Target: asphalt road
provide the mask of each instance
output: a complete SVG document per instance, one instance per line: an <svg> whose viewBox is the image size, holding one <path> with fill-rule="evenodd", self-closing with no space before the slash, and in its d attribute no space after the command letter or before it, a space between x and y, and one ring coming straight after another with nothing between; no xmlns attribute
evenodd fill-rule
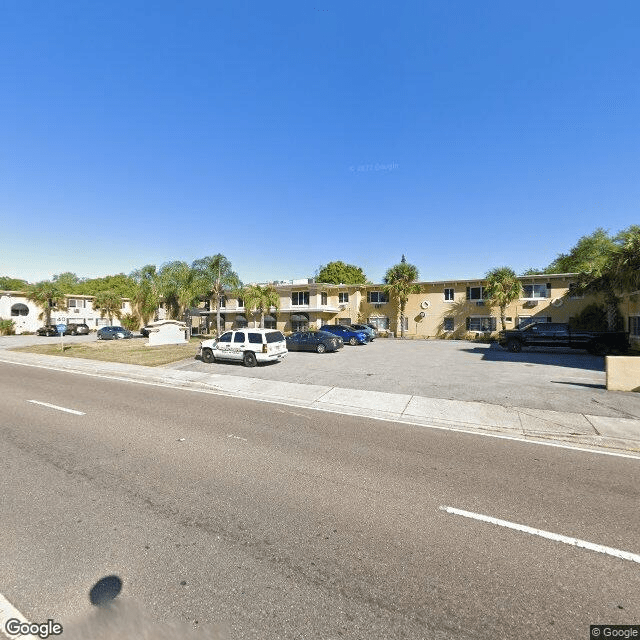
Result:
<svg viewBox="0 0 640 640"><path fill-rule="evenodd" d="M154 620L180 620L195 626L224 622L228 638L353 639L589 638L589 623L640 624L640 564L445 512L440 507L449 506L640 554L640 467L637 460L428 429L191 392L10 365L0 365L0 471L3 515L0 527L0 592L32 621L55 619L64 625L87 609L86 592L97 578L116 571L125 581L124 597L135 598ZM82 412L69 413L33 401Z"/></svg>

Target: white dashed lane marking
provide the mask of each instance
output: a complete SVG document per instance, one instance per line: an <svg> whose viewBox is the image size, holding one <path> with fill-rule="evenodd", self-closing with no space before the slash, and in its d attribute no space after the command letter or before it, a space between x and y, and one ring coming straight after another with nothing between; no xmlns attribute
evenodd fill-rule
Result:
<svg viewBox="0 0 640 640"><path fill-rule="evenodd" d="M446 506L439 506L440 510L446 511L448 513L489 523L545 538L551 540L609 555L620 559L629 560L633 562L640 563L640 555L605 546L566 536L495 518L485 515L462 510Z"/></svg>
<svg viewBox="0 0 640 640"><path fill-rule="evenodd" d="M85 413L80 411L75 410L59 406L48 403L35 400L28 400L28 402L39 405L51 408L57 410L69 413L76 415L85 415Z"/></svg>

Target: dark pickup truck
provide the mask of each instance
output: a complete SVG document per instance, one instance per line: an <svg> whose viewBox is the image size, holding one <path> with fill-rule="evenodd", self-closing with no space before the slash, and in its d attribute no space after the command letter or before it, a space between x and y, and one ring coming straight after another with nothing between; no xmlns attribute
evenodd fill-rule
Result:
<svg viewBox="0 0 640 640"><path fill-rule="evenodd" d="M624 352L629 349L629 343L628 334L621 332L572 331L568 324L558 323L533 323L521 329L501 331L499 335L499 343L512 352L520 352L523 347L566 347L578 349L585 349L594 355L605 355L613 350Z"/></svg>

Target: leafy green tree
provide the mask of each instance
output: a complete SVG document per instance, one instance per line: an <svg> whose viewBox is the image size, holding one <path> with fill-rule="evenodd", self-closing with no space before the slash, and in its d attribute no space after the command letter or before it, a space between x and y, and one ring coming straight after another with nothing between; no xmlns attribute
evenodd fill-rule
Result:
<svg viewBox="0 0 640 640"><path fill-rule="evenodd" d="M170 317L176 319L180 319L188 308L198 303L200 299L206 296L207 290L206 282L198 271L183 261L172 261L161 266L158 273L159 293L164 298Z"/></svg>
<svg viewBox="0 0 640 640"><path fill-rule="evenodd" d="M610 255L615 246L614 240L606 230L598 227L592 234L581 237L568 253L558 255L554 261L545 269L545 273L568 273L589 272L600 273L606 265Z"/></svg>
<svg viewBox="0 0 640 640"><path fill-rule="evenodd" d="M160 303L159 282L159 277L155 265L145 265L145 266L131 273L130 278L135 282L135 287L133 295L131 299L136 313L140 320L142 325L146 325L155 315Z"/></svg>
<svg viewBox="0 0 640 640"><path fill-rule="evenodd" d="M77 286L81 283L81 279L74 273L70 272L65 272L53 276L53 281L66 293L76 293Z"/></svg>
<svg viewBox="0 0 640 640"><path fill-rule="evenodd" d="M0 335L14 335L15 331L15 322L10 319L0 319Z"/></svg>
<svg viewBox="0 0 640 640"><path fill-rule="evenodd" d="M237 293L242 288L242 283L238 275L232 268L231 262L222 254L217 254L213 256L209 256L196 260L192 263L192 267L199 273L199 278L202 280L207 291L207 295L215 302L216 308L216 313L217 335L221 334L221 313L220 304L221 300L225 295Z"/></svg>
<svg viewBox="0 0 640 640"><path fill-rule="evenodd" d="M25 280L13 278L6 276L0 276L0 290L9 291L24 291L29 288L29 283Z"/></svg>
<svg viewBox="0 0 640 640"><path fill-rule="evenodd" d="M124 298L133 298L135 292L136 282L129 276L121 273L114 275L110 275L98 278L88 279L81 280L75 287L73 293L80 295L90 295L94 296L101 292L112 291Z"/></svg>
<svg viewBox="0 0 640 640"><path fill-rule="evenodd" d="M256 325L255 318L255 314L261 314L260 327L264 329L264 317L266 312L272 307L279 309L279 296L277 290L271 285L264 286L256 285L251 285L244 290L243 295L246 310L251 310L254 315L254 326Z"/></svg>
<svg viewBox="0 0 640 640"><path fill-rule="evenodd" d="M121 316L121 323L123 327L131 331L137 331L140 327L140 319L138 315L129 313Z"/></svg>
<svg viewBox="0 0 640 640"><path fill-rule="evenodd" d="M420 287L416 282L419 276L417 267L407 262L403 254L401 262L388 269L384 277L385 291L397 302L400 312L401 337L404 338L404 321L406 304L411 293L420 293Z"/></svg>
<svg viewBox="0 0 640 640"><path fill-rule="evenodd" d="M334 284L366 284L367 280L363 270L359 267L339 261L334 261L322 266L321 266L317 274L316 279L318 282Z"/></svg>
<svg viewBox="0 0 640 640"><path fill-rule="evenodd" d="M545 268L540 268L530 267L522 272L520 275L523 276L538 275L548 273Z"/></svg>
<svg viewBox="0 0 640 640"><path fill-rule="evenodd" d="M122 310L123 298L116 291L101 291L95 295L93 302L94 309L100 312L101 318L108 317L109 325L113 325L113 319L114 317L120 320L122 316Z"/></svg>
<svg viewBox="0 0 640 640"><path fill-rule="evenodd" d="M608 327L607 314L607 310L604 305L596 303L592 303L583 308L578 314L570 319L569 324L571 329L577 331L606 331Z"/></svg>
<svg viewBox="0 0 640 640"><path fill-rule="evenodd" d="M522 288L520 281L514 271L508 267L499 267L492 270L487 273L487 285L485 288L485 293L489 300L490 306L498 306L500 310L500 316L502 329L506 331L505 312L507 306L519 298Z"/></svg>
<svg viewBox="0 0 640 640"><path fill-rule="evenodd" d="M610 260L609 269L614 288L623 293L631 293L640 290L640 226L634 225L623 231L615 239L616 247Z"/></svg>
<svg viewBox="0 0 640 640"><path fill-rule="evenodd" d="M49 281L42 281L33 285L29 285L27 292L27 299L35 303L43 310L39 315L39 319L44 319L46 325L50 325L52 309L67 310L64 292L55 282Z"/></svg>

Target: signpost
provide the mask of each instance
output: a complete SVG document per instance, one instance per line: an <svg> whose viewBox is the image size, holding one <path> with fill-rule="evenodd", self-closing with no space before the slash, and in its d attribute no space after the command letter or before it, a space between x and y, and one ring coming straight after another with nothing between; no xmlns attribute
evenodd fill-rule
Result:
<svg viewBox="0 0 640 640"><path fill-rule="evenodd" d="M56 325L57 330L61 338L61 351L64 351L63 338L64 332L66 331L67 325L63 323L60 323Z"/></svg>

